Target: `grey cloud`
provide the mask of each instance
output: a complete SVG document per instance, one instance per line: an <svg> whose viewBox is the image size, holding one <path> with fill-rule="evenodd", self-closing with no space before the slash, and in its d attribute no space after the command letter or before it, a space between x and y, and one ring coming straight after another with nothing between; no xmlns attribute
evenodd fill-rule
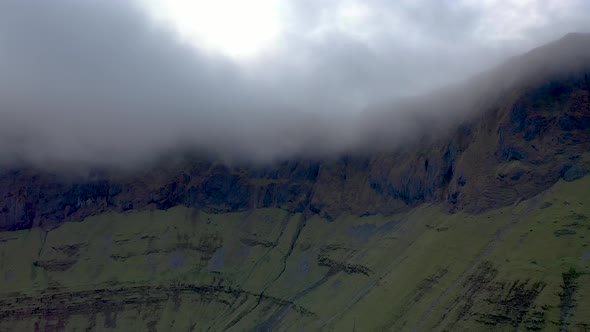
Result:
<svg viewBox="0 0 590 332"><path fill-rule="evenodd" d="M7 0L0 3L0 161L7 163L22 162L40 165L77 164L94 165L135 165L175 150L194 149L217 154L219 158L265 161L301 154L335 153L358 147L365 138L366 130L375 132L363 109L386 109L388 122L375 120L382 132L393 133L392 145L410 135L408 123L413 123L403 103L389 103L390 99L424 92L488 68L504 57L550 36L548 24L530 32L530 40L520 49L511 45L487 45L470 33L481 23L483 13L476 7L459 5L455 2L422 1L419 6L406 0L395 5L379 0L364 2L376 12L368 38L362 38L337 29L326 29L320 37L311 33L336 11L340 1L294 1L289 3L288 25L277 48L246 68L222 56L200 51L180 42L173 32L157 25L135 3L113 0L57 1ZM556 17L552 30L578 30L588 26L578 12ZM402 26L391 27L392 17ZM576 22L566 24L568 17Z"/></svg>
<svg viewBox="0 0 590 332"><path fill-rule="evenodd" d="M252 93L233 64L226 59L207 56L179 43L172 34L155 26L135 8L117 1L59 1L51 2L7 1L0 5L0 38L2 50L0 57L2 114L3 120L0 125L3 134L2 151L4 159L17 158L39 162L49 159L82 162L112 162L141 160L153 152L191 142L202 148L236 144L254 145L258 142L238 140L255 132L262 133L275 127L274 119L260 116L278 107L271 99L260 103L258 92Z"/></svg>

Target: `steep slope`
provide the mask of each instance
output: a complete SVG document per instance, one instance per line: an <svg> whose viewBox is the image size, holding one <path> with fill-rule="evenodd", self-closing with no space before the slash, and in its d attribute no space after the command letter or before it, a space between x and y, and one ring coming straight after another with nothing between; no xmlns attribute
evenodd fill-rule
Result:
<svg viewBox="0 0 590 332"><path fill-rule="evenodd" d="M269 166L223 164L193 158L132 174L99 172L88 177L67 176L23 167L0 171L0 303L0 330L244 330L462 330L584 330L590 328L590 301L583 295L588 293L590 212L590 180L585 175L590 168L590 35L573 34L506 63L503 67L467 82L480 94L462 97L463 85L438 93L425 104L411 100L407 109L428 134L408 144L320 160L302 158ZM426 117L426 109L456 99L456 110L441 109L438 116ZM381 142L398 136L385 131L376 136ZM387 113L376 118L385 122Z"/></svg>
<svg viewBox="0 0 590 332"><path fill-rule="evenodd" d="M561 181L543 193L521 203L474 216L466 213L447 214L441 205L423 205L407 213L360 217L347 214L331 221L315 216L307 219L301 214L290 214L280 209L260 209L248 212L209 214L191 208L177 207L164 211L109 213L87 219L80 223L66 223L50 231L35 229L0 233L3 281L0 285L0 330L158 330L232 331L251 330L389 330L396 331L465 330L582 331L589 327L590 307L590 246L590 176L571 182Z"/></svg>

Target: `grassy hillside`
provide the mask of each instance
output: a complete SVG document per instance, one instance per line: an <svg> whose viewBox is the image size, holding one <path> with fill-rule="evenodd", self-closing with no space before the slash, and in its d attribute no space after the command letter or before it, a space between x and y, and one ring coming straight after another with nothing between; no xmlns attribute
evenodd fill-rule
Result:
<svg viewBox="0 0 590 332"><path fill-rule="evenodd" d="M316 216L309 218L277 209L261 209L239 213L209 214L185 207L140 212L108 213L89 218L79 223L66 223L48 232L38 228L0 234L0 331L56 330L237 331L249 330L420 331L487 331L590 331L590 209L590 180L588 176L573 182L560 182L539 195L511 206L476 215L462 213L448 214L442 205L423 205L406 213L386 217L378 215L360 217L345 215L331 221Z"/></svg>

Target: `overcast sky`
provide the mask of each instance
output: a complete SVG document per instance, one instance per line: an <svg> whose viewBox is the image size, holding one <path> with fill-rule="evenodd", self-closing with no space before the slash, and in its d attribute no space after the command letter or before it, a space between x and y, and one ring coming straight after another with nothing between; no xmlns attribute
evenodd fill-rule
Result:
<svg viewBox="0 0 590 332"><path fill-rule="evenodd" d="M212 149L222 154L247 156L254 159L280 158L315 144L342 148L354 143L355 117L369 105L402 96L419 94L489 68L511 55L517 54L573 31L590 31L590 1L584 0L424 0L420 1L352 0L262 0L258 1L148 0L127 1L117 0L2 0L0 7L0 160L11 162L17 160L42 164L78 162L113 164L141 161L174 147L185 146Z"/></svg>

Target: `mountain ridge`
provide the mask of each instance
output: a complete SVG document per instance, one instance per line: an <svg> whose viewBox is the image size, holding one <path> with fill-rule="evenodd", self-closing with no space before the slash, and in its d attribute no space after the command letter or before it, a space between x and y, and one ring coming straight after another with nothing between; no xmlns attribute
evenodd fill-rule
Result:
<svg viewBox="0 0 590 332"><path fill-rule="evenodd" d="M163 163L125 173L99 169L87 175L23 167L0 170L0 330L15 331L124 330L171 331L343 331L352 330L375 331L586 331L590 326L590 246L590 175L590 108L589 69L573 66L577 69L511 86L509 90L458 99L453 119L429 118L421 106L437 106L431 99L409 108L410 123L427 128L423 135L402 145L385 144L366 151L315 159L307 155L273 164L229 164L196 156L163 158ZM387 143L401 133L385 132L378 138ZM460 89L441 97L451 99Z"/></svg>
<svg viewBox="0 0 590 332"><path fill-rule="evenodd" d="M443 134L409 143L403 147L360 154L351 153L334 158L316 159L304 158L278 163L273 166L227 166L222 163L190 159L178 164L157 168L127 177L109 174L94 180L71 180L60 175L31 169L4 170L0 175L0 198L4 205L0 207L0 230L15 230L41 226L51 227L65 221L78 221L101 212L149 209L165 209L178 205L194 207L211 212L233 212L264 207L280 207L292 212L303 212L307 215L319 214L331 220L344 212L358 215L399 212L425 202L444 202L452 212L462 210L475 213L507 205L533 196L552 185L560 178L583 175L590 169L589 160L579 157L590 148L590 83L590 34L570 34L562 39L533 50L520 57L511 60L481 81L492 80L528 61L532 64L523 69L526 84L512 85L512 90L497 103L487 103L475 112L470 109L464 120ZM539 61L557 51L564 54L564 50L576 50L554 61L554 65L570 61L572 65L560 71ZM536 73L539 66L544 68L542 83L527 77ZM458 102L459 107L477 107L470 101L480 99L475 95L468 103ZM420 112L429 111L423 108L410 115L420 118ZM425 115L421 123L429 124L429 118ZM386 141L391 133L386 133L381 140Z"/></svg>

